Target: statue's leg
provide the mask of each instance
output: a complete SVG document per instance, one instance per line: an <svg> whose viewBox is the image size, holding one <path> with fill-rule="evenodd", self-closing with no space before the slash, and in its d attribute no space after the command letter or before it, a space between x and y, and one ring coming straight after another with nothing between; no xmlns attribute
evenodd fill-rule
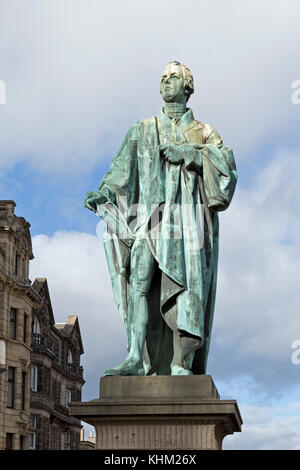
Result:
<svg viewBox="0 0 300 470"><path fill-rule="evenodd" d="M117 367L106 371L105 375L145 375L143 364L143 357L148 319L148 296L155 267L155 260L151 252L145 239L137 239L134 244L131 251L131 266L128 312L129 331L130 337L130 349L127 358Z"/></svg>
<svg viewBox="0 0 300 470"><path fill-rule="evenodd" d="M171 365L171 375L192 375L191 367L195 351L199 349L201 346L199 339L187 336L180 335L178 331L173 331L173 350L174 352Z"/></svg>
<svg viewBox="0 0 300 470"><path fill-rule="evenodd" d="M171 375L192 375L192 373L187 365L184 361L184 357L182 349L181 339L179 334L178 331L173 331L173 356L171 364Z"/></svg>

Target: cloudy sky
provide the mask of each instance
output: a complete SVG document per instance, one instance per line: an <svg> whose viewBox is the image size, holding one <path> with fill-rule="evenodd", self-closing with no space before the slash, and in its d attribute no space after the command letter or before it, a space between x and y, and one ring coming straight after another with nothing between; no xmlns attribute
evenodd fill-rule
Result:
<svg viewBox="0 0 300 470"><path fill-rule="evenodd" d="M160 74L168 61L178 60L188 65L194 76L195 92L189 103L197 119L211 124L217 129L226 144L233 148L238 167L239 181L234 199L228 211L220 214L220 241L219 278L212 343L207 372L212 376L222 397L237 399L244 420L243 433L225 438L224 449L300 449L300 340L300 302L299 298L300 260L299 220L300 102L299 27L300 5L298 0L220 0L183 2L176 0L126 0L109 2L91 0L0 0L0 103L4 101L4 83L6 90L6 104L0 104L0 198L16 200L16 213L30 221L35 258L31 265L31 278L47 277L57 322L63 322L69 314L78 314L85 350L82 360L85 371L84 401L98 397L99 378L107 367L112 367L124 359L126 340L114 302L102 244L96 233L98 218L82 206L85 192L96 189L129 127L139 119L156 114L162 104L159 89Z"/></svg>

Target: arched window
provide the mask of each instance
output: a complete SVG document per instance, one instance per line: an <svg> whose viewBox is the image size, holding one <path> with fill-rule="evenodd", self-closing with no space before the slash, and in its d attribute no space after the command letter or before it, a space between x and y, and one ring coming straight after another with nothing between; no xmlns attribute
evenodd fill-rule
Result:
<svg viewBox="0 0 300 470"><path fill-rule="evenodd" d="M41 333L40 324L37 317L34 315L33 319L32 332L32 344L38 345L41 344Z"/></svg>
<svg viewBox="0 0 300 470"><path fill-rule="evenodd" d="M40 335L41 334L40 329L40 324L37 317L35 316L34 315L33 324L33 333Z"/></svg>
<svg viewBox="0 0 300 470"><path fill-rule="evenodd" d="M68 353L67 360L68 364L72 364L73 362L72 354L70 349L69 348Z"/></svg>
<svg viewBox="0 0 300 470"><path fill-rule="evenodd" d="M68 349L67 360L67 364L68 372L71 373L73 372L73 358L72 354L71 349Z"/></svg>

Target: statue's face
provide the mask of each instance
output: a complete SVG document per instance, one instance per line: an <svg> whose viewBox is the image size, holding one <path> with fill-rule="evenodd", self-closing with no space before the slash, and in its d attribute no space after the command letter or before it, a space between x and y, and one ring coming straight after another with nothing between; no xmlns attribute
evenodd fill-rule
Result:
<svg viewBox="0 0 300 470"><path fill-rule="evenodd" d="M162 74L161 78L160 87L160 91L165 102L181 102L186 99L185 89L184 82L184 78L182 74L181 67L175 64L171 64L166 67Z"/></svg>

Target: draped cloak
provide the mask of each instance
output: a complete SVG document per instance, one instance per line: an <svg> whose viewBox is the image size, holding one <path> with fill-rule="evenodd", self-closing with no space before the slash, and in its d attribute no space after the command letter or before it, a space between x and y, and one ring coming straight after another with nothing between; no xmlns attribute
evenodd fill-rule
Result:
<svg viewBox="0 0 300 470"><path fill-rule="evenodd" d="M97 207L97 212L106 224L107 231L103 240L116 302L127 333L129 351L132 322L127 300L130 293L130 271L135 267L130 265L130 250L136 238L143 234L157 263L157 269L153 278L149 295L149 313L144 360L148 374L170 374L170 364L173 353L172 330L176 330L182 336L193 338L197 344L196 351L186 355L186 361L194 374L205 374L210 341L216 293L219 230L218 213L229 206L237 181L237 173L232 150L224 144L213 127L195 120L190 108L177 123L166 115L162 107L158 116L140 120L130 128L119 150L98 189L101 203ZM159 150L159 144L185 144L184 163L178 165L167 162ZM153 214L160 212L160 217L155 217L154 230L148 225ZM176 215L169 216L175 206Z"/></svg>

